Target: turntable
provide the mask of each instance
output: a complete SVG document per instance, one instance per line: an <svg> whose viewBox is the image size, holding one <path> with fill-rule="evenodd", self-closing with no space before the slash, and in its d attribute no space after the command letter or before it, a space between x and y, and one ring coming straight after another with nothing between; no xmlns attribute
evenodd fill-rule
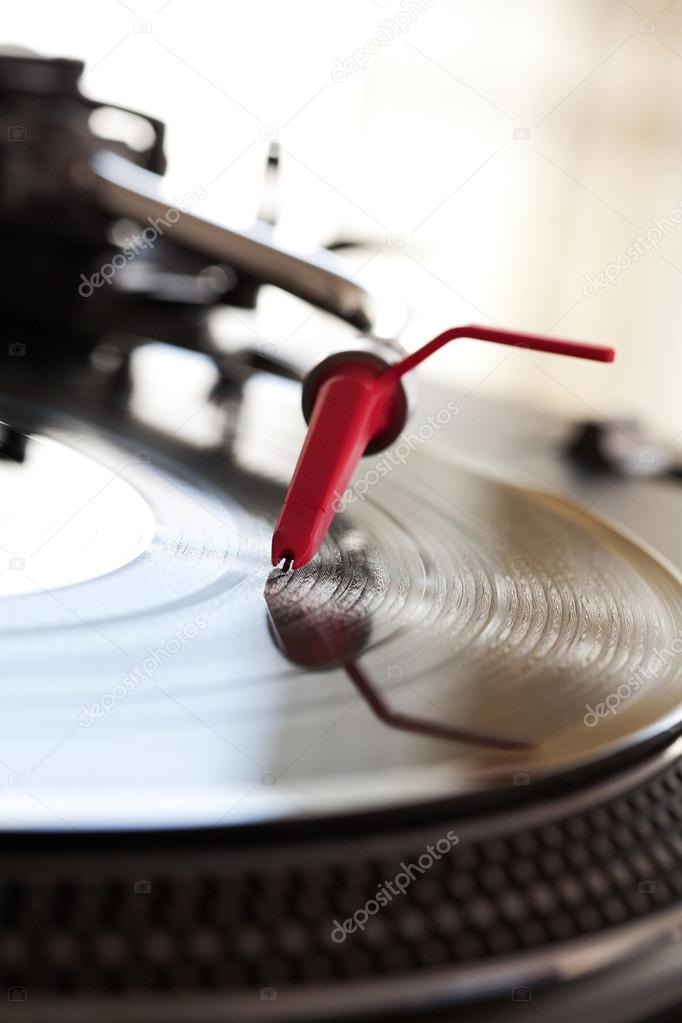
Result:
<svg viewBox="0 0 682 1023"><path fill-rule="evenodd" d="M4 347L0 405L2 705L0 740L2 848L0 964L10 1015L49 1020L504 1019L523 1000L526 1019L642 1020L682 1002L678 947L682 933L682 607L679 490L674 482L587 471L564 453L566 425L536 413L463 396L416 379L401 394L397 429L372 426L344 456L334 508L307 557L271 538L307 431L300 403L319 426L320 368L223 334L215 325L219 307L252 308L264 282L283 288L361 332L322 364L336 373L350 354L371 374L409 362L376 301L327 252L304 256L279 249L266 222L247 232L230 231L170 202L163 192L163 128L149 119L153 141L142 154L94 138L87 127L92 105L78 91L79 64L24 56L0 60L2 118L30 125L29 143L1 167L4 258L0 297L13 340ZM325 468L360 421L341 403L327 407L333 429L317 437ZM123 232L172 211L172 228L129 258ZM38 257L46 283L38 303L25 271ZM104 265L115 269L106 287L93 283ZM531 340L517 335L517 357L529 357Z"/></svg>

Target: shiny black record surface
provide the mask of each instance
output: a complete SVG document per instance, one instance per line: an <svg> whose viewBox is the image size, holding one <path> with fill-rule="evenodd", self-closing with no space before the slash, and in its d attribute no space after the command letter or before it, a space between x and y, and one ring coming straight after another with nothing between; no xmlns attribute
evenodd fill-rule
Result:
<svg viewBox="0 0 682 1023"><path fill-rule="evenodd" d="M196 356L148 352L134 365L126 407L107 417L85 400L66 410L7 397L1 409L7 457L0 461L2 492L12 495L2 514L0 753L5 786L0 793L2 827L57 829L204 826L349 813L459 796L560 772L649 738L680 718L682 613L679 578L637 542L568 502L479 474L458 464L442 443L413 442L391 461L388 452L366 461L318 559L288 576L269 566L270 533L302 431L295 385L256 376L234 403L191 397ZM178 358L182 400L170 422L153 421L154 404L140 399L153 358L164 360L166 389Z"/></svg>

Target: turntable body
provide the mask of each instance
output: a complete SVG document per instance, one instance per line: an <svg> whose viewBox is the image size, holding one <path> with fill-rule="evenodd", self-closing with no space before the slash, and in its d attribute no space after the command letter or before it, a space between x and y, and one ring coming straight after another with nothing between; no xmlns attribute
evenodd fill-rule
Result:
<svg viewBox="0 0 682 1023"><path fill-rule="evenodd" d="M423 1011L473 999L472 1018L484 1018L490 998L522 1000L527 985L535 1014L546 1011L559 978L571 977L573 1010L594 980L654 948L659 971L681 924L679 702L682 611L678 567L681 495L671 483L582 478L556 455L564 425L517 409L495 445L484 424L501 411L471 396L452 414L453 396L426 386L413 423L450 404L451 416L426 442L412 440L394 462L365 461L319 558L292 576L270 571L269 533L301 435L297 385L257 373L244 387L214 390L200 416L186 384L194 372L210 383L202 356L143 346L131 358L126 386L83 368L43 394L24 363L8 381L1 413L23 455L0 462L0 472L35 509L35 488L64 485L30 517L17 502L6 524L16 562L4 574L2 758L8 775L0 799L6 837L2 876L9 928L0 955L8 987L24 985L53 1018L157 1018L161 1006L183 1019L225 1019L226 1011L258 1018L321 1018L402 1007L406 998ZM332 937L334 922L350 921L384 885L450 833L457 841L401 894L340 943ZM153 421L153 404L141 400L160 380L177 401L174 429ZM107 919L107 933L90 948L88 920ZM77 529L63 523L70 494ZM436 725L469 735L433 734ZM41 937L32 929L41 905Z"/></svg>

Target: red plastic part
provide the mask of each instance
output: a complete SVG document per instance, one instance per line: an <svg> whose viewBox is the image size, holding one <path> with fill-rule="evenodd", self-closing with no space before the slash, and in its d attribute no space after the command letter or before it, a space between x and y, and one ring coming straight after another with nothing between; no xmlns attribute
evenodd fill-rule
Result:
<svg viewBox="0 0 682 1023"><path fill-rule="evenodd" d="M362 361L355 364L347 363L335 370L319 387L309 424L307 435L276 525L272 545L272 563L276 565L283 560L297 569L305 564L317 553L341 498L358 463L371 441L389 427L394 406L395 381L382 386L380 376Z"/></svg>
<svg viewBox="0 0 682 1023"><path fill-rule="evenodd" d="M348 361L330 370L330 376L319 386L305 441L275 528L272 544L272 562L274 566L284 561L286 567L300 568L313 558L318 551L358 462L372 441L396 425L395 417L405 404L395 398L400 378L447 343L458 338L468 338L610 363L616 355L612 348L550 338L540 335L514 333L498 329L469 325L446 330L418 350L378 374L363 361Z"/></svg>
<svg viewBox="0 0 682 1023"><path fill-rule="evenodd" d="M543 335L511 332L505 330L471 325L447 329L416 351L391 367L387 371L387 376L397 378L403 375L425 360L450 341L463 338L489 341L519 348L575 357L602 362L614 362L615 352L613 348L560 339L549 338Z"/></svg>

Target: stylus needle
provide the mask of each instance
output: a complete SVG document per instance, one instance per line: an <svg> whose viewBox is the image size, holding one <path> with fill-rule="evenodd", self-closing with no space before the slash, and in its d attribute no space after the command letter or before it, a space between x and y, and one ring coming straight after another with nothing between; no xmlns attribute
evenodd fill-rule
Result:
<svg viewBox="0 0 682 1023"><path fill-rule="evenodd" d="M351 352L345 353L345 359L332 361L326 375L318 382L307 434L276 524L272 544L272 564L277 565L284 560L285 568L299 569L315 556L342 501L344 492L361 457L383 434L395 436L404 427L405 403L400 394L400 378L450 341L461 338L489 341L517 347L611 363L616 355L612 348L470 325L448 329L400 361L379 370Z"/></svg>

